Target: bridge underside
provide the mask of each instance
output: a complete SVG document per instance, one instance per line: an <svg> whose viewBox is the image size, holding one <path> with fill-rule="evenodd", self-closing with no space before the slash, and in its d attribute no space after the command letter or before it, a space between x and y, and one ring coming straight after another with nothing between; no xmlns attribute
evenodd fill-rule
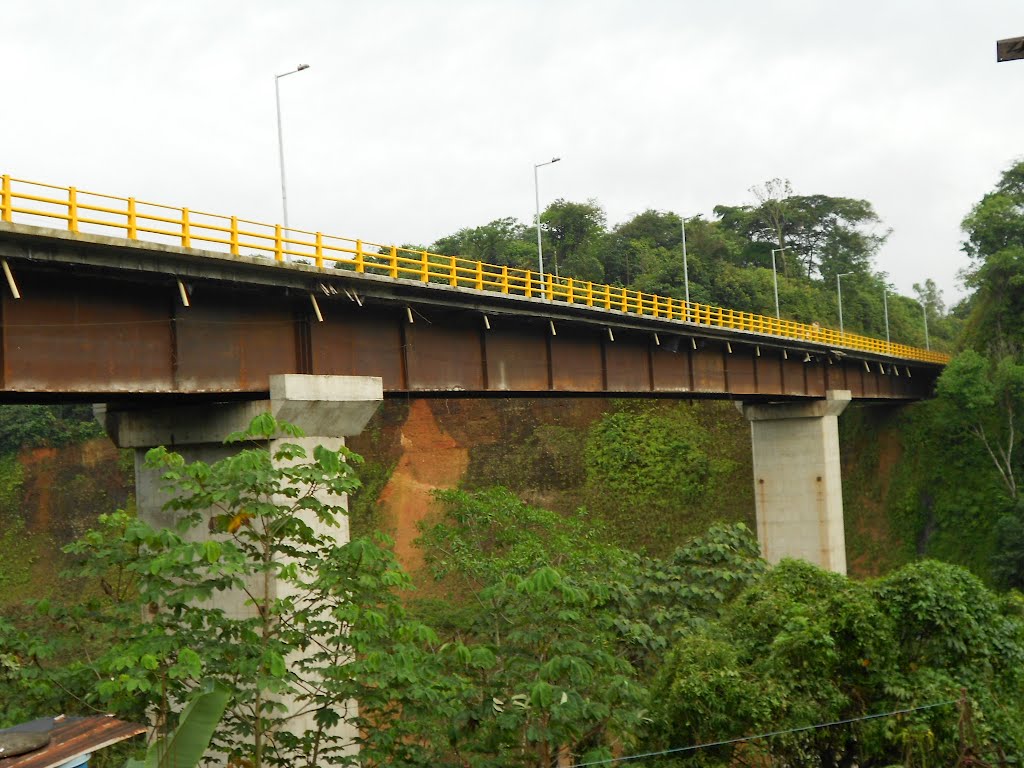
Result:
<svg viewBox="0 0 1024 768"><path fill-rule="evenodd" d="M226 399L265 397L272 374L381 376L386 395L498 396L600 395L713 397L752 400L823 398L828 390L850 390L855 399L916 399L930 395L939 366L816 347L811 344L582 307L367 276L303 266L286 269L260 258L199 257L181 249L92 238L7 225L0 232L0 258L6 259L22 299L5 289L0 305L0 400L63 398L111 400L145 397Z"/></svg>

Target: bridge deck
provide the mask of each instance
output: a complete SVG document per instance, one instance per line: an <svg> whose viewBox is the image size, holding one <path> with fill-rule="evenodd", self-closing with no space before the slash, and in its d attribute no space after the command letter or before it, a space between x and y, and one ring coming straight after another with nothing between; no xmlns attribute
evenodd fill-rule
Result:
<svg viewBox="0 0 1024 768"><path fill-rule="evenodd" d="M728 312L681 318L670 312L639 312L449 284L269 259L0 222L0 257L10 270L12 282L0 301L0 399L57 397L103 400L149 397L258 397L266 394L270 374L380 375L389 395L489 396L619 394L623 395L765 399L822 397L828 389L851 389L855 398L914 399L929 396L941 362L836 346L813 334L791 338L727 324Z"/></svg>
<svg viewBox="0 0 1024 768"><path fill-rule="evenodd" d="M809 341L832 348L874 353L896 358L945 364L948 355L813 325L645 293L614 286L597 284L443 255L290 228L228 216L29 181L2 174L0 178L0 221L52 227L57 223L71 233L90 232L176 246L220 250L235 256L245 253L270 257L283 267L292 259L307 260L319 269L336 268L356 272L504 295L516 295L596 309L679 321L705 327L744 331L761 335Z"/></svg>

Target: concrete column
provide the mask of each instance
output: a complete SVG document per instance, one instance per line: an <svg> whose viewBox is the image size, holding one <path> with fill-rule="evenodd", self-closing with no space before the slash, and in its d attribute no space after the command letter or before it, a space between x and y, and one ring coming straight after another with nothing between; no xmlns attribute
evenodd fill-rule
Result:
<svg viewBox="0 0 1024 768"><path fill-rule="evenodd" d="M851 400L850 390L828 391L825 400L774 404L736 403L751 424L757 531L763 557L773 564L786 557L803 559L835 573L847 573L837 418Z"/></svg>
<svg viewBox="0 0 1024 768"><path fill-rule="evenodd" d="M344 444L344 438L361 432L382 401L382 379L373 377L290 375L270 376L270 399L261 401L220 403L142 410L121 410L103 406L95 406L96 415L118 447L135 449L136 501L139 517L155 526L172 527L175 513L162 509L168 499L161 487L160 472L145 467L145 454L151 448L162 445L179 453L189 462L200 460L210 464L241 449L237 445L223 445L224 438L231 433L246 430L253 417L269 411L278 419L300 427L307 436L302 438L280 438L284 441L301 445L310 457L318 444L335 450ZM254 607L245 605L245 594L238 592L219 595L212 604L225 610L230 617L243 618L253 615ZM306 522L344 544L349 540L348 520L342 519L340 527L326 528L311 516ZM301 722L292 721L297 731L312 728L314 724L310 715ZM274 584L272 588L279 598L287 586ZM355 736L343 722L339 735ZM273 452L279 439L266 442L267 449ZM194 535L204 537L208 535L204 525ZM347 499L329 499L347 508Z"/></svg>

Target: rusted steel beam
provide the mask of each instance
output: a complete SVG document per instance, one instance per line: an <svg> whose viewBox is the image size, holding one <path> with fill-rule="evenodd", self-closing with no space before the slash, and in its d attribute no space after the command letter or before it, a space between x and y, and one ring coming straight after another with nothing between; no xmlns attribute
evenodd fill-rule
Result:
<svg viewBox="0 0 1024 768"><path fill-rule="evenodd" d="M221 398L262 396L269 389L268 376L278 373L381 376L386 393L460 396L621 394L643 396L755 399L820 398L829 389L850 389L855 398L908 400L929 397L940 366L817 347L808 343L674 323L655 318L609 315L582 308L521 299L509 301L468 291L363 279L352 274L270 269L258 262L216 263L204 271L178 254L147 250L145 263L129 248L116 252L63 238L53 243L4 238L0 231L0 254L12 264L23 298L4 293L0 305L0 399L58 396L101 399L156 396ZM317 294L322 323L313 311L310 294Z"/></svg>

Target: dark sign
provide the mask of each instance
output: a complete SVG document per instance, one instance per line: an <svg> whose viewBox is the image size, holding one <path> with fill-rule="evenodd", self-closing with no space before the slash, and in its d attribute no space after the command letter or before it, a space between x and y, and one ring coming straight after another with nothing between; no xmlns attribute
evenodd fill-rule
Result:
<svg viewBox="0 0 1024 768"><path fill-rule="evenodd" d="M1018 37L997 41L997 61L1000 62L1020 59L1024 59L1024 37Z"/></svg>

